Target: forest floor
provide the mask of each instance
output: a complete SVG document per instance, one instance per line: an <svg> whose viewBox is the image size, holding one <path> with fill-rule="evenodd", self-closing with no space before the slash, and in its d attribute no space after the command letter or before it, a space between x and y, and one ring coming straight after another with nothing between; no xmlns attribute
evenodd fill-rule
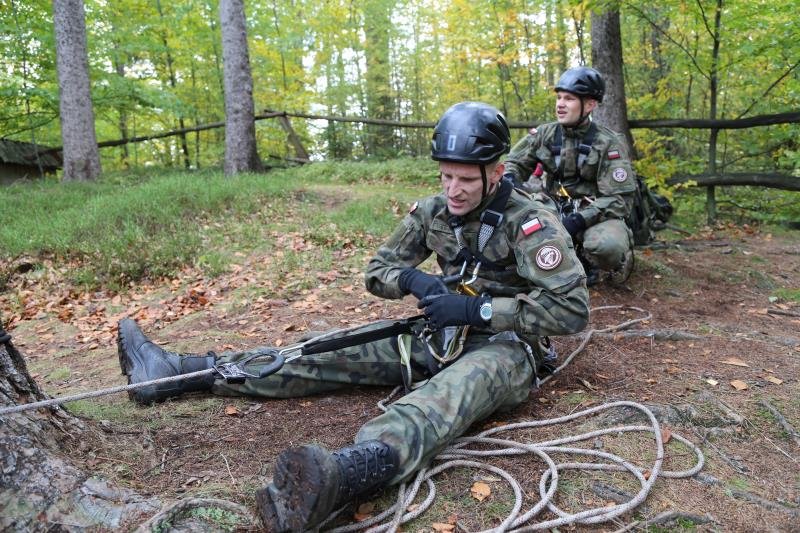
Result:
<svg viewBox="0 0 800 533"><path fill-rule="evenodd" d="M576 529L614 531L639 520L634 530L646 530L644 521L668 510L680 513L648 530L735 531L797 531L800 523L800 252L798 234L771 235L762 230L729 226L681 240L676 236L651 249L637 250L637 269L624 287L599 286L591 290L591 306L632 305L653 314L651 319L629 330L594 336L570 366L531 395L528 402L509 413L498 414L474 428L474 432L501 424L556 417L608 402L624 400L644 403L658 411L663 435L680 434L702 448L706 461L701 473L685 480L659 477L644 505L608 523ZM236 350L262 345L287 345L307 330L321 330L416 314L414 301L384 302L364 291L360 265L369 253L344 246L336 267L319 272L307 265L296 272L268 268L277 255L241 255L229 271L210 280L190 268L174 279L137 285L122 293L88 292L63 284L56 266L18 273L0 300L4 317L12 316L11 332L38 383L51 395L58 396L122 384L115 346L116 322L124 316L134 317L154 340L171 350L193 352ZM315 442L333 448L349 444L361 424L380 413L376 405L391 389L359 387L316 397L280 400L193 395L149 407L136 407L124 394L73 403L67 408L88 420L92 435L67 452L77 464L144 494L168 500L190 496L226 498L254 508L254 491L269 481L276 455L287 446ZM503 480L479 470L447 470L437 481L439 500L429 512L403 527L403 531L474 531L496 526L511 508L514 496ZM638 491L638 483L629 474L564 471L556 501L569 512L612 504ZM653 456L653 438L612 435L592 440L589 446L619 453L645 468ZM524 510L537 502L541 461L504 458L492 462L517 474L526 497ZM570 425L527 430L523 436L532 442L621 420L600 416ZM590 328L598 329L643 316L631 308L593 312ZM672 439L667 443L664 469L688 469L695 461L690 451ZM277 249L301 253L312 245L300 235L284 234ZM562 358L578 346L581 336L553 339ZM489 496L480 502L471 492L477 480L488 486ZM373 513L369 506L358 509L363 516ZM647 330L641 337L629 332Z"/></svg>

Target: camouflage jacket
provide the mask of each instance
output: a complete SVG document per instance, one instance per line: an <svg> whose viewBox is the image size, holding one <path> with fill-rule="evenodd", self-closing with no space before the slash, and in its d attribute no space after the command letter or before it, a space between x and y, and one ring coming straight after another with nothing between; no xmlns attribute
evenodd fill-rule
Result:
<svg viewBox="0 0 800 533"><path fill-rule="evenodd" d="M562 148L561 153L563 176L560 180L556 158L550 148L554 143L557 130L562 127L557 123L548 123L529 131L528 135L515 145L506 159L506 172L512 174L519 184L530 179L531 189L544 191L554 198L558 198L562 183L572 199L588 199L580 202L578 210L589 226L610 218L625 219L630 213L636 187L635 176L624 144L616 133L605 127L597 125L598 130L592 142L590 152L584 157L578 157L578 147L589 127L589 123L579 128L562 128ZM544 173L540 178L532 175L538 163L542 164ZM579 159L582 163L578 169Z"/></svg>
<svg viewBox="0 0 800 533"><path fill-rule="evenodd" d="M584 270L575 253L571 239L559 221L555 204L544 195L531 196L515 189L508 200L503 221L495 230L483 251L484 257L496 265L496 270L481 268L475 286L478 291L492 296L493 314L489 328L494 331L512 330L522 337L571 334L582 330L588 320L589 306ZM462 265L456 263L459 246L453 231L449 226L445 195L439 194L424 199L415 204L389 239L379 249L376 256L370 261L365 274L366 286L371 293L384 298L397 299L404 296L397 283L401 270L406 267L416 267L433 253L444 275L458 274ZM493 198L491 194L474 210L464 217L463 239L473 253L477 251L477 236L480 226L480 214Z"/></svg>

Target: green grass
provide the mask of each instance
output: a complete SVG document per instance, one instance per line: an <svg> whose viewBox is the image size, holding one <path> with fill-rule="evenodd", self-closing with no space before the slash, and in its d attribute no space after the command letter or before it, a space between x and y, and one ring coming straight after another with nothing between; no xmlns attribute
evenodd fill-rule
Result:
<svg viewBox="0 0 800 533"><path fill-rule="evenodd" d="M772 295L781 300L800 303L800 289L781 288L773 291Z"/></svg>
<svg viewBox="0 0 800 533"><path fill-rule="evenodd" d="M138 280L172 276L186 266L196 266L211 278L229 271L232 252L270 251L275 231L300 231L305 239L330 252L347 246L372 250L385 238L413 201L438 190L437 170L434 161L408 158L377 162L325 162L256 174L226 177L218 170L195 171L155 170L108 174L95 183L59 183L52 180L19 184L3 188L6 209L0 211L0 288L12 274L2 264L21 256L32 258L34 263L52 259L56 267L65 267L68 280L90 288L106 287L112 290ZM721 204L720 215L738 223L770 223L800 219L800 202L796 202L796 193L748 188L718 188ZM675 193L675 224L693 230L704 224L704 191L691 189ZM669 266L654 263L643 265L655 274L673 275ZM298 268L300 260L288 254L279 268ZM752 211L734 205L751 205ZM331 257L322 255L322 261L331 261Z"/></svg>
<svg viewBox="0 0 800 533"><path fill-rule="evenodd" d="M333 249L344 245L363 246L388 233L396 223L398 206L436 189L435 166L429 161L409 159L376 163L323 163L265 173L225 177L218 171L161 171L150 174L113 174L93 183L59 183L48 181L16 185L2 189L8 208L0 211L0 260L26 256L41 260L52 257L58 265L68 264L70 280L89 287L113 287L142 279L172 275L187 265L196 265L211 277L227 271L231 251L270 247L268 232L277 228L290 217L318 243ZM332 200L330 208L319 205L326 200L325 194ZM10 274L0 269L0 281ZM288 257L286 268L294 266Z"/></svg>

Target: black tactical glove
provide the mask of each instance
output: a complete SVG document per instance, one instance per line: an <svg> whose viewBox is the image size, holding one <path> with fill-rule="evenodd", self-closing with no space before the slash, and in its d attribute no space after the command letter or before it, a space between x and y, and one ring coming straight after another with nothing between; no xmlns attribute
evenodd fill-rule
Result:
<svg viewBox="0 0 800 533"><path fill-rule="evenodd" d="M471 325L478 327L487 327L487 322L480 317L480 308L483 303L491 301L489 296L471 296L456 294L448 294L446 295L433 295L425 297L418 302L418 308L424 308L424 313L431 328L437 330L449 326Z"/></svg>
<svg viewBox="0 0 800 533"><path fill-rule="evenodd" d="M563 225L573 239L574 239L577 234L586 229L586 220L578 213L572 213L565 217L562 221Z"/></svg>
<svg viewBox="0 0 800 533"><path fill-rule="evenodd" d="M420 271L415 268L405 268L400 274L398 278L398 287L406 294L412 293L416 298L421 299L431 295L449 294L449 290L440 277Z"/></svg>

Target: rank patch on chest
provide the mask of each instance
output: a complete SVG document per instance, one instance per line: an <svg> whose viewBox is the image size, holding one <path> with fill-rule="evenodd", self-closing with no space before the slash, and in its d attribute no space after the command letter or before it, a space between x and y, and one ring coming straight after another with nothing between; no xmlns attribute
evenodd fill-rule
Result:
<svg viewBox="0 0 800 533"><path fill-rule="evenodd" d="M623 168L617 168L612 172L612 177L614 181L622 183L623 182L627 179L627 171Z"/></svg>
<svg viewBox="0 0 800 533"><path fill-rule="evenodd" d="M411 214L415 212L417 210L418 206L418 202L414 202L414 204L410 207L409 212L409 214Z"/></svg>
<svg viewBox="0 0 800 533"><path fill-rule="evenodd" d="M547 245L539 249L536 255L535 259L537 266L543 270L551 270L556 268L562 261L562 254L559 249L551 245Z"/></svg>
<svg viewBox="0 0 800 533"><path fill-rule="evenodd" d="M620 158L620 154L618 150L609 150L607 154L608 159L611 160L619 159Z"/></svg>
<svg viewBox="0 0 800 533"><path fill-rule="evenodd" d="M534 218L524 223L521 227L524 235L527 236L543 228L543 226L538 218L539 217L534 217Z"/></svg>

